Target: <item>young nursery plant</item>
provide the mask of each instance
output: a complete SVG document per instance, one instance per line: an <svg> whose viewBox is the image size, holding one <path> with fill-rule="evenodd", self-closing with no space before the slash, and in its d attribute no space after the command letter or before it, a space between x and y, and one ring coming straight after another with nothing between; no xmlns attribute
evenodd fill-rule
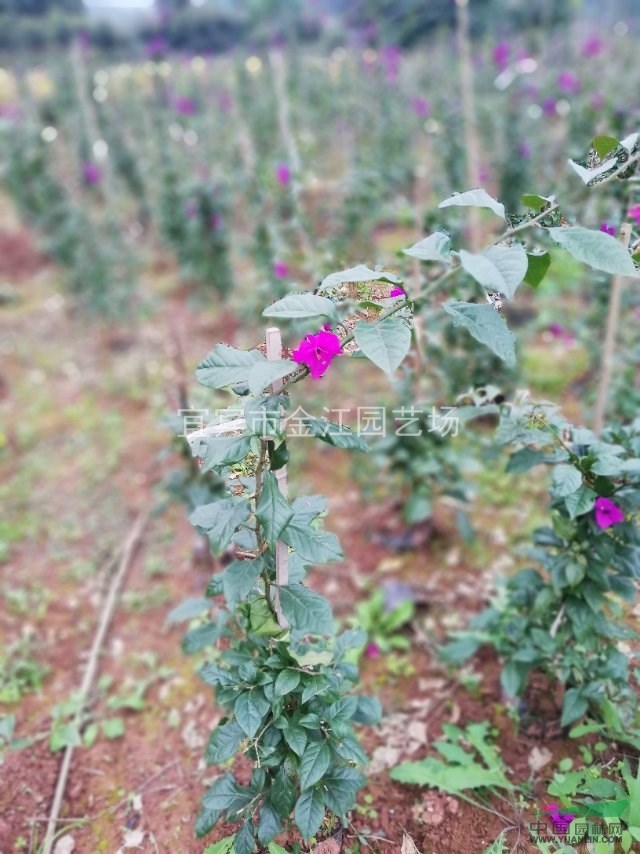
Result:
<svg viewBox="0 0 640 854"><path fill-rule="evenodd" d="M305 841L334 828L327 813L345 821L365 778L357 768L367 759L355 736L354 724L376 722L381 710L377 700L353 694L359 672L344 656L364 643L363 632L356 629L335 636L330 603L304 583L311 565L339 561L343 555L336 537L320 527L327 502L317 495L287 499L284 472L288 461L290 429L340 448L366 450L366 440L345 426L311 416L299 407L288 415L292 394L349 358L366 358L391 377L411 350L415 315L436 310L433 298L448 287L453 297L442 304L445 314L510 365L515 359L515 341L501 313L503 300L512 300L522 282L537 288L549 267L550 255L537 244L548 240L594 268L611 274L638 277L630 252L608 233L565 223L556 200L537 195L525 196L526 214L511 215L482 188L445 198L439 208L477 207L507 221L507 228L482 251L453 250L447 233L438 230L411 248L414 255L431 266L425 282L409 298L396 274L362 265L326 276L314 293L290 294L263 311L269 320L300 323L304 336L286 359L273 343L274 329L267 333L267 359L262 348L244 351L219 343L197 368L197 379L209 388L230 390L242 415L229 429L219 422L188 436L203 472L216 471L226 480L226 496L194 509L189 521L207 537L215 555L232 546L241 556L212 578L206 595L216 601L198 600L184 615L213 614L187 634L187 649L209 649L209 659L200 672L227 714L211 734L206 760L219 765L242 753L253 764L251 779L244 786L228 771L205 793L195 832L205 836L219 820L242 823L229 842L237 854L248 854L270 843L293 819ZM604 619L609 591L633 595L626 578L635 574L637 537L630 523L618 524L639 502L628 454L621 442L637 440L620 434L596 447L582 435L566 438L548 417L534 427L555 443L555 498L564 503L563 524L551 544L563 550L549 581L536 581L548 613L555 598L559 606L551 627L564 643L556 645L546 622L540 628L554 645L554 653L543 651L560 680L570 685L565 721L576 720L592 702L615 701L623 694L623 667L612 646L619 629ZM591 169L577 168L588 185L630 176L640 159L637 135L621 142ZM518 691L543 642L536 637L507 669L509 688ZM465 274L479 286L480 303L456 299L455 280ZM587 645L587 659L580 661L568 642L576 637ZM547 461L547 453L527 450L537 463ZM595 529L614 529L602 544ZM605 645L592 648L592 628ZM616 558L616 582L606 569Z"/></svg>

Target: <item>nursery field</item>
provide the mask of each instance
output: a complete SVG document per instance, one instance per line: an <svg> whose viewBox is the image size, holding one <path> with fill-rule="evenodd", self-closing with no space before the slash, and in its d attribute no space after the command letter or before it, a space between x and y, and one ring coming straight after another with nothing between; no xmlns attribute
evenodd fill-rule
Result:
<svg viewBox="0 0 640 854"><path fill-rule="evenodd" d="M287 40L211 56L176 52L158 35L127 59L104 55L87 39L0 67L0 854L114 854L131 850L177 854L384 854L640 852L640 679L637 587L640 576L640 152L636 21L620 21L597 32L579 14L550 32L534 28L503 39L472 34L460 2L455 26L407 49L366 34L340 45Z"/></svg>

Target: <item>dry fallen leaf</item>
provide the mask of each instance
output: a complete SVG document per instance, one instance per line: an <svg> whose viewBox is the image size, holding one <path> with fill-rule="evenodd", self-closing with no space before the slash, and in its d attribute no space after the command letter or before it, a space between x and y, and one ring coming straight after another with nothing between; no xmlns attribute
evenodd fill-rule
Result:
<svg viewBox="0 0 640 854"><path fill-rule="evenodd" d="M528 758L528 764L534 774L549 763L552 759L552 754L546 747L540 748L536 746L531 751Z"/></svg>
<svg viewBox="0 0 640 854"><path fill-rule="evenodd" d="M75 841L71 835L67 834L58 839L54 849L54 854L71 854L75 849Z"/></svg>
<svg viewBox="0 0 640 854"><path fill-rule="evenodd" d="M412 838L405 832L403 834L403 841L402 845L401 854L420 854L419 850L415 844Z"/></svg>
<svg viewBox="0 0 640 854"><path fill-rule="evenodd" d="M124 833L123 845L118 850L115 854L122 854L126 849L141 848L145 838L145 833L139 829L134 830L126 830Z"/></svg>

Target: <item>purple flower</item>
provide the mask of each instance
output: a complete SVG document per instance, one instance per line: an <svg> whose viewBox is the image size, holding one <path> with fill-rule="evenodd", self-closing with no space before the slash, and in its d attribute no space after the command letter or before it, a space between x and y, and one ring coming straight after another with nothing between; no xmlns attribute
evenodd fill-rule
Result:
<svg viewBox="0 0 640 854"><path fill-rule="evenodd" d="M411 99L411 106L414 113L418 118L425 118L431 113L431 107L429 101L421 97L417 96Z"/></svg>
<svg viewBox="0 0 640 854"><path fill-rule="evenodd" d="M378 645L372 642L366 645L364 652L365 657L372 659L379 658L381 651Z"/></svg>
<svg viewBox="0 0 640 854"><path fill-rule="evenodd" d="M277 179L281 186L286 186L290 183L291 177L291 173L289 168L287 164L283 163L279 163L276 168L276 175Z"/></svg>
<svg viewBox="0 0 640 854"><path fill-rule="evenodd" d="M196 106L195 101L191 98L182 96L177 98L174 103L176 113L183 116L193 116L196 112Z"/></svg>
<svg viewBox="0 0 640 854"><path fill-rule="evenodd" d="M76 39L76 43L80 52L84 54L87 52L90 46L90 33L86 30L80 30L77 34Z"/></svg>
<svg viewBox="0 0 640 854"><path fill-rule="evenodd" d="M523 159L530 159L532 152L531 146L528 141L524 140L519 143L518 148L518 152L519 156Z"/></svg>
<svg viewBox="0 0 640 854"><path fill-rule="evenodd" d="M83 182L88 186L99 184L102 178L102 171L96 163L87 160L83 165L82 170Z"/></svg>
<svg viewBox="0 0 640 854"><path fill-rule="evenodd" d="M307 335L300 343L297 349L291 352L294 361L305 364L309 369L312 378L319 378L323 376L333 359L341 353L341 345L339 337L326 328L314 334Z"/></svg>
<svg viewBox="0 0 640 854"><path fill-rule="evenodd" d="M607 223L603 223L600 228L600 231L607 234L611 236L615 235L616 231L615 227L611 226L610 227Z"/></svg>
<svg viewBox="0 0 640 854"><path fill-rule="evenodd" d="M640 204L639 204L629 209L628 214L629 218L635 219L637 225L640 225Z"/></svg>
<svg viewBox="0 0 640 854"><path fill-rule="evenodd" d="M609 499L604 497L598 497L595 502L595 520L597 525L602 529L606 529L614 525L622 523L625 518L625 514L619 506Z"/></svg>
<svg viewBox="0 0 640 854"><path fill-rule="evenodd" d="M159 34L156 34L148 40L145 46L145 55L151 59L155 59L165 55L168 51L168 43L165 37Z"/></svg>
<svg viewBox="0 0 640 854"><path fill-rule="evenodd" d="M511 51L510 46L507 42L498 42L493 49L492 56L494 64L499 70L503 70L508 65Z"/></svg>
<svg viewBox="0 0 640 854"><path fill-rule="evenodd" d="M400 297L405 297L406 295L404 289L398 286L391 289L389 294L389 298Z"/></svg>
<svg viewBox="0 0 640 854"><path fill-rule="evenodd" d="M385 71L385 75L388 82L394 82L397 78L399 70L401 55L400 47L389 45L382 48L380 52L380 60Z"/></svg>
<svg viewBox="0 0 640 854"><path fill-rule="evenodd" d="M221 229L223 224L223 216L219 213L213 213L210 218L210 226L212 231L217 231Z"/></svg>
<svg viewBox="0 0 640 854"><path fill-rule="evenodd" d="M384 596L384 608L385 612L391 612L407 601L411 602L415 602L415 596L413 590L409 585L402 581L394 580L387 580L382 585Z"/></svg>
<svg viewBox="0 0 640 854"><path fill-rule="evenodd" d="M549 813L551 818L554 832L561 835L566 835L571 823L575 817L574 814L567 813L567 814L560 813L558 806L555 804L550 804L545 807L545 812Z"/></svg>
<svg viewBox="0 0 640 854"><path fill-rule="evenodd" d="M543 100L542 106L542 110L545 116L556 116L556 101L553 97L549 97Z"/></svg>
<svg viewBox="0 0 640 854"><path fill-rule="evenodd" d="M289 272L289 268L286 262L279 260L275 260L273 263L273 272L276 277L280 279L285 278Z"/></svg>
<svg viewBox="0 0 640 854"><path fill-rule="evenodd" d="M597 110L601 110L604 106L605 102L603 94L599 92L594 92L591 96L590 101L590 105L592 109Z"/></svg>
<svg viewBox="0 0 640 854"><path fill-rule="evenodd" d="M580 82L576 75L570 71L563 71L558 75L557 82L557 86L561 92L574 95L579 93L581 87Z"/></svg>
<svg viewBox="0 0 640 854"><path fill-rule="evenodd" d="M572 344L575 339L573 333L561 324L554 322L548 327L548 331L553 338L566 344Z"/></svg>
<svg viewBox="0 0 640 854"><path fill-rule="evenodd" d="M605 42L597 35L593 34L586 39L582 46L582 55L587 58L593 58L599 55L603 50L605 46Z"/></svg>

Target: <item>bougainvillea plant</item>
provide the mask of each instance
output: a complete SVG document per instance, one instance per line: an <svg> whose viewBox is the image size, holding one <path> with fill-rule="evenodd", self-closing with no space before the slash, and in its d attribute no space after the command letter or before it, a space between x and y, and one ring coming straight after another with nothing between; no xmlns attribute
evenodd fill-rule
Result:
<svg viewBox="0 0 640 854"><path fill-rule="evenodd" d="M640 507L640 420L627 427L610 429L599 439L589 429L573 427L552 406L532 405L505 407L497 436L506 444L519 446L509 459L507 471L520 475L541 464L551 466L551 524L536 530L530 556L537 565L525 568L507 581L505 595L473 621L471 633L464 633L445 650L445 656L460 662L484 642L492 643L505 660L501 683L509 696L522 696L531 672L543 673L564 686L561 725L572 724L590 710L601 717L611 732L621 733L634 721L638 698L629 684L629 659L619 646L638 634L624 623L621 601L635 602L637 579L640 575L640 532L636 526Z"/></svg>
<svg viewBox="0 0 640 854"><path fill-rule="evenodd" d="M290 294L263 311L269 321L303 324L295 333L294 358L267 359L260 349L244 351L219 343L197 368L197 379L210 389L229 389L243 415L242 426L230 435L220 435L220 423L191 434L190 443L205 472L214 470L226 479L226 496L194 509L189 521L208 538L214 554L232 549L234 560L212 579L207 592L216 601L202 600L193 607L210 615L185 636L186 650L210 649L210 659L200 672L227 713L210 736L206 761L221 765L241 753L254 765L249 785L241 785L229 771L205 793L195 829L204 836L219 820L242 823L230 840L236 854L248 854L270 843L293 819L304 840L311 840L327 823L327 812L345 820L365 779L358 768L366 758L355 736L354 723L374 723L380 715L379 701L353 694L359 672L344 656L350 648L360 648L365 640L357 629L335 636L330 603L304 583L310 566L341 560L342 554L336 537L320 527L327 503L319 496L286 498L282 475L289 457L286 413L303 380L317 382L345 358L365 358L392 377L412 347L414 315L436 309L435 295L448 287L455 297L454 279L465 274L479 286L480 303L451 298L441 305L448 316L507 363L515 361L515 340L500 312L504 299L511 300L522 283L538 287L552 260L536 239L549 240L597 270L636 277L637 271L629 251L608 233L565 224L555 200L532 194L523 198L529 212L513 217L483 189L475 189L444 199L439 208L480 207L507 221L507 228L481 252L453 251L449 234L438 230L407 251L430 266L418 291L408 296L398 275L362 265L327 276L313 293ZM591 171L579 166L587 183L601 183L632 174L640 158L637 142L624 141ZM343 448L366 450L366 440L343 426L306 414L290 413L312 438ZM623 508L623 497L615 491L600 494ZM577 470L573 455L564 466ZM388 286L387 297L380 297L381 286Z"/></svg>

